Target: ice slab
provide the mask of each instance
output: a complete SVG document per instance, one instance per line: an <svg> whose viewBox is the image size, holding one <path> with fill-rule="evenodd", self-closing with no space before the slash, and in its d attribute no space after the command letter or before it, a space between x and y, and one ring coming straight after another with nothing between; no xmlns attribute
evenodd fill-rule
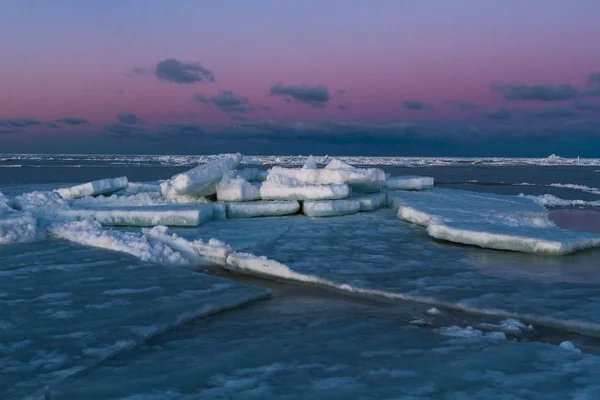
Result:
<svg viewBox="0 0 600 400"><path fill-rule="evenodd" d="M224 279L141 261L125 254L71 244L65 241L51 240L43 242L23 244L4 251L0 268L0 306L2 310L0 321L0 389L2 399L44 398L43 388L49 386L48 392L54 393L57 384L66 378L77 379L76 375L115 356L145 343L159 334L168 332L194 320L194 325L208 323L209 319L201 319L267 297L269 292L260 288L238 284ZM94 399L86 395L74 398Z"/></svg>
<svg viewBox="0 0 600 400"><path fill-rule="evenodd" d="M227 219L227 208L225 204L216 202L214 203L210 203L213 205L214 211L214 219L217 220L222 220Z"/></svg>
<svg viewBox="0 0 600 400"><path fill-rule="evenodd" d="M528 199L514 196L499 195L438 188L434 188L430 191L423 192L397 191L387 192L388 206L398 211L398 217L425 227L429 221L430 216L435 216L443 218L464 218L485 212L494 213L507 213L535 217L547 217L547 211L544 207Z"/></svg>
<svg viewBox="0 0 600 400"><path fill-rule="evenodd" d="M375 168L368 168L360 169L356 168L334 169L310 169L306 168L298 169L293 169L275 166L270 170L269 177L273 174L295 179L301 183L307 185L355 184L383 184L385 181L385 174L383 170Z"/></svg>
<svg viewBox="0 0 600 400"><path fill-rule="evenodd" d="M230 176L225 176L218 184L216 190L218 201L231 201L235 202L244 201L252 201L260 199L260 185L255 185L250 183L243 179Z"/></svg>
<svg viewBox="0 0 600 400"><path fill-rule="evenodd" d="M385 184L389 189L396 190L416 190L429 189L434 186L434 177L412 176L396 176L394 177L390 177L385 180Z"/></svg>
<svg viewBox="0 0 600 400"><path fill-rule="evenodd" d="M216 193L216 186L226 172L236 168L242 159L242 155L238 153L234 154L226 154L213 161L177 175L176 175L169 180L161 184L161 189L166 198L169 187L178 195L190 195L198 197L209 195Z"/></svg>
<svg viewBox="0 0 600 400"><path fill-rule="evenodd" d="M124 189L128 188L128 182L127 177L120 177L116 178L98 180L67 188L57 189L57 192L65 199L75 199L87 196L96 196L96 195L112 193Z"/></svg>
<svg viewBox="0 0 600 400"><path fill-rule="evenodd" d="M345 200L315 201L303 201L302 208L304 214L310 217L322 217L341 216L355 213L359 211L361 207L361 203L357 200L352 200L349 199Z"/></svg>
<svg viewBox="0 0 600 400"><path fill-rule="evenodd" d="M261 201L259 202L227 203L226 205L228 218L250 218L257 217L280 216L294 214L299 211L300 205L298 201Z"/></svg>
<svg viewBox="0 0 600 400"><path fill-rule="evenodd" d="M214 219L214 208L212 204L199 204L197 205L162 205L142 207L116 207L74 208L54 211L58 217L68 219L88 219L98 221L100 224L110 226L154 226L158 225L177 226L197 226Z"/></svg>
<svg viewBox="0 0 600 400"><path fill-rule="evenodd" d="M139 193L156 192L160 192L160 182L129 182L128 187L124 190L128 193Z"/></svg>
<svg viewBox="0 0 600 400"><path fill-rule="evenodd" d="M324 185L310 185L284 186L278 182L270 181L266 181L261 185L260 192L261 198L265 200L315 200L342 199L348 197L350 193L350 189L348 185L344 184Z"/></svg>
<svg viewBox="0 0 600 400"><path fill-rule="evenodd" d="M50 191L42 192L36 191L23 194L15 197L12 202L13 205L16 209L25 211L40 212L48 211L50 209L63 209L68 207L68 204L59 193Z"/></svg>
<svg viewBox="0 0 600 400"><path fill-rule="evenodd" d="M168 200L164 198L160 192L139 192L135 194L122 195L100 196L94 197L88 196L70 201L70 205L74 207L110 207L143 206L162 205L167 204ZM194 202L197 202L196 197Z"/></svg>
<svg viewBox="0 0 600 400"><path fill-rule="evenodd" d="M387 193L378 193L374 194L362 195L352 198L353 200L357 200L360 204L360 211L374 211L381 208L385 207L387 204Z"/></svg>
<svg viewBox="0 0 600 400"><path fill-rule="evenodd" d="M553 226L538 227L531 223L531 218L516 216L510 222L498 220L497 216L487 215L482 215L474 220L461 221L459 220L449 221L435 218L430 220L427 229L429 235L437 239L458 243L500 250L505 250L554 255L564 255L591 248L600 247L600 234L566 230Z"/></svg>

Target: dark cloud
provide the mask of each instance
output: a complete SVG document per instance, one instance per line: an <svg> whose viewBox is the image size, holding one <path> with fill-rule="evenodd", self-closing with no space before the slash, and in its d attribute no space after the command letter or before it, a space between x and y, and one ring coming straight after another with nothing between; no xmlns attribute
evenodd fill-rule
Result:
<svg viewBox="0 0 600 400"><path fill-rule="evenodd" d="M583 98L596 98L600 97L600 86L598 87L597 87L581 91L580 96Z"/></svg>
<svg viewBox="0 0 600 400"><path fill-rule="evenodd" d="M133 77L137 75L141 75L144 76L149 74L150 73L150 69L149 68L141 67L137 67L133 69L126 75Z"/></svg>
<svg viewBox="0 0 600 400"><path fill-rule="evenodd" d="M540 111L536 115L541 117L556 118L561 118L574 117L579 114L577 112L569 108L558 106L549 106Z"/></svg>
<svg viewBox="0 0 600 400"><path fill-rule="evenodd" d="M346 106L342 104L341 104L338 106L340 110L347 111L348 111L348 110L347 106Z"/></svg>
<svg viewBox="0 0 600 400"><path fill-rule="evenodd" d="M202 103L213 106L226 113L246 113L255 110L255 107L248 98L239 97L232 90L222 90L217 96L208 97L199 93L193 96L193 100Z"/></svg>
<svg viewBox="0 0 600 400"><path fill-rule="evenodd" d="M111 136L117 138L131 137L135 134L145 132L145 129L139 127L117 123L107 124L104 126L105 132L107 136Z"/></svg>
<svg viewBox="0 0 600 400"><path fill-rule="evenodd" d="M487 111L483 114L486 118L495 120L504 119L509 119L511 116L509 111L504 108L499 108Z"/></svg>
<svg viewBox="0 0 600 400"><path fill-rule="evenodd" d="M136 124L142 122L142 120L135 114L128 112L121 112L117 114L117 120L122 123L125 124Z"/></svg>
<svg viewBox="0 0 600 400"><path fill-rule="evenodd" d="M241 115L234 115L230 118L235 121L244 122L248 120L249 119L245 116Z"/></svg>
<svg viewBox="0 0 600 400"><path fill-rule="evenodd" d="M406 100L403 102L403 106L408 109L413 110L422 110L426 107L424 103L420 101L416 100Z"/></svg>
<svg viewBox="0 0 600 400"><path fill-rule="evenodd" d="M517 83L514 84L498 85L493 86L493 90L502 94L504 98L510 101L522 100L527 101L533 100L550 102L555 101L562 101L574 99L578 94L578 90L571 85L565 84L557 86L547 85L528 85Z"/></svg>
<svg viewBox="0 0 600 400"><path fill-rule="evenodd" d="M57 122L73 126L90 124L89 123L89 121L85 119L68 117L64 117L66 118L60 118L55 121Z"/></svg>
<svg viewBox="0 0 600 400"><path fill-rule="evenodd" d="M286 96L286 99L290 99L296 102L310 105L314 107L325 107L331 97L328 90L324 85L320 85L313 87L311 87L305 84L299 85L285 85L281 83L277 83L270 88L271 95L280 96Z"/></svg>
<svg viewBox="0 0 600 400"><path fill-rule="evenodd" d="M580 99L576 99L573 104L576 109L584 111L600 111L600 103L596 102L597 103L584 101Z"/></svg>
<svg viewBox="0 0 600 400"><path fill-rule="evenodd" d="M593 73L588 76L588 84L593 87L594 86L600 86L600 73Z"/></svg>
<svg viewBox="0 0 600 400"><path fill-rule="evenodd" d="M443 103L461 110L468 111L477 109L477 104L473 103L474 102L462 101L452 100L448 100Z"/></svg>
<svg viewBox="0 0 600 400"><path fill-rule="evenodd" d="M59 128L61 127L57 124L52 122L48 122L44 123L44 125L52 128Z"/></svg>
<svg viewBox="0 0 600 400"><path fill-rule="evenodd" d="M213 72L205 68L201 65L197 63L184 63L175 59L171 58L160 61L156 66L154 72L156 77L162 80L180 84L189 84L211 82L215 82L214 76Z"/></svg>

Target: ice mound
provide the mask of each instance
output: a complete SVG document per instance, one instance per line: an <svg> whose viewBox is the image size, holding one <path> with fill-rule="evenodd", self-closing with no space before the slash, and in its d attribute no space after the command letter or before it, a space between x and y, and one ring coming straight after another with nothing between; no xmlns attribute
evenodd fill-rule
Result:
<svg viewBox="0 0 600 400"><path fill-rule="evenodd" d="M36 218L29 213L25 212L20 212L2 209L2 205L0 203L0 244L4 244L33 241L44 235L42 235L38 230Z"/></svg>
<svg viewBox="0 0 600 400"><path fill-rule="evenodd" d="M548 211L528 198L488 194L445 189L434 189L430 192L388 192L389 205L398 210L398 218L426 227L429 235L437 239L487 248L524 252L562 255L593 247L600 247L600 235L582 232L562 230L546 217Z"/></svg>
<svg viewBox="0 0 600 400"><path fill-rule="evenodd" d="M348 197L350 193L350 187L345 184L319 185L309 185L303 184L293 177L287 177L282 175L270 174L268 178L260 187L260 195L263 200L317 200L340 199Z"/></svg>
<svg viewBox="0 0 600 400"><path fill-rule="evenodd" d="M390 177L385 180L385 183L388 188L392 190L416 190L429 189L434 186L434 177L410 176L397 176L395 177Z"/></svg>
<svg viewBox="0 0 600 400"><path fill-rule="evenodd" d="M128 188L128 181L126 177L117 177L119 178L105 179L89 182L87 183L66 188L57 189L57 192L65 199L75 199L87 196L96 196L96 195L112 193L124 189Z"/></svg>
<svg viewBox="0 0 600 400"><path fill-rule="evenodd" d="M262 201L258 202L230 203L225 204L227 211L227 218L251 218L256 217L279 216L294 214L299 211L300 205L298 201Z"/></svg>
<svg viewBox="0 0 600 400"><path fill-rule="evenodd" d="M236 170L236 176L249 182L261 182L267 179L268 170L261 170L257 168L245 168L240 170Z"/></svg>
<svg viewBox="0 0 600 400"><path fill-rule="evenodd" d="M260 186L254 185L241 178L234 178L232 173L223 176L222 180L219 183L216 188L217 198L220 201L252 201L260 199Z"/></svg>
<svg viewBox="0 0 600 400"><path fill-rule="evenodd" d="M190 195L198 197L215 194L217 185L225 173L237 167L242 159L242 155L238 153L234 154L226 154L213 161L174 176L169 180L161 184L161 190L164 196L169 197L166 193L172 191L178 195Z"/></svg>
<svg viewBox="0 0 600 400"><path fill-rule="evenodd" d="M353 166L338 159L334 158L323 168L326 169L351 169L356 167L353 167Z"/></svg>
<svg viewBox="0 0 600 400"><path fill-rule="evenodd" d="M80 220L87 219L96 221L103 225L112 226L154 226L158 225L179 226L198 226L214 218L214 208L211 204L189 206L177 205L163 205L140 207L115 207L75 208L60 210L55 212L58 217L68 219L75 219Z"/></svg>
<svg viewBox="0 0 600 400"><path fill-rule="evenodd" d="M184 204L203 203L207 203L209 202L205 197L201 196L200 197L193 195L181 195L176 192L169 182L162 182L161 185L161 193L167 203L179 203Z"/></svg>
<svg viewBox="0 0 600 400"><path fill-rule="evenodd" d="M359 211L361 207L361 203L357 200L346 199L348 200L315 201L304 201L302 207L303 213L309 217L322 217L341 216L355 213Z"/></svg>
<svg viewBox="0 0 600 400"><path fill-rule="evenodd" d="M111 250L130 254L144 261L150 261L163 264L172 265L186 265L190 263L183 255L162 243L152 243L144 236L135 233L110 230L103 230L100 224L95 221L84 220L64 223L58 223L54 225L49 229L50 233L57 237L65 239L79 244Z"/></svg>
<svg viewBox="0 0 600 400"><path fill-rule="evenodd" d="M375 193L377 194L362 195L352 198L360 203L360 211L374 211L381 208L385 207L387 204L387 193Z"/></svg>

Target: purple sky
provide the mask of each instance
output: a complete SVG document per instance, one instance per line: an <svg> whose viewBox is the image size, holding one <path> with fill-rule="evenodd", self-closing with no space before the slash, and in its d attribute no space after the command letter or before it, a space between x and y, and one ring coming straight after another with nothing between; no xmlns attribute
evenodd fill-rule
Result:
<svg viewBox="0 0 600 400"><path fill-rule="evenodd" d="M407 125L419 131L415 135L438 135L455 138L488 135L524 139L541 136L540 129L555 138L557 126L572 141L600 141L600 77L600 22L600 0L377 0L265 0L189 1L119 0L87 1L69 0L3 0L0 23L0 151L186 152L190 145L173 146L172 142L186 143L221 134L220 142L204 149L195 147L193 152L211 152L249 138L260 143L276 135L309 135L311 140L332 142L332 136L345 146L355 146L359 129L365 140L380 135L406 137ZM270 144L252 151L296 152L286 143ZM347 132L353 139L345 142Z"/></svg>

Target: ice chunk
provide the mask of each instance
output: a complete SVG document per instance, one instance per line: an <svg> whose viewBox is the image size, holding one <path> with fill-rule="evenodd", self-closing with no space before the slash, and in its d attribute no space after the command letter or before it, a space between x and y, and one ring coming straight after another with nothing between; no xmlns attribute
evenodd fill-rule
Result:
<svg viewBox="0 0 600 400"><path fill-rule="evenodd" d="M228 218L251 218L256 217L279 216L294 214L300 210L300 204L296 201L262 201L260 202L230 203L226 204Z"/></svg>
<svg viewBox="0 0 600 400"><path fill-rule="evenodd" d="M94 221L85 220L52 225L50 232L55 236L81 244L96 247L127 253L135 256L145 261L150 261L163 264L174 265L186 265L190 263L183 255L166 246L162 243L150 243L146 237L134 233L109 230L103 230L100 224Z"/></svg>
<svg viewBox="0 0 600 400"><path fill-rule="evenodd" d="M347 200L316 201L304 201L302 207L304 214L310 217L322 217L339 216L351 214L358 212L361 206L360 201L347 199Z"/></svg>
<svg viewBox="0 0 600 400"><path fill-rule="evenodd" d="M233 252L227 258L226 268L241 272L245 272L254 275L280 279L281 278L310 283L319 283L323 282L319 278L309 275L302 274L292 271L289 267L274 260L271 260L263 256L260 257L252 254Z"/></svg>
<svg viewBox="0 0 600 400"><path fill-rule="evenodd" d="M357 200L360 204L360 211L374 211L381 208L385 207L387 203L387 197L386 193L375 193L377 194L362 195L351 199Z"/></svg>
<svg viewBox="0 0 600 400"><path fill-rule="evenodd" d="M175 234L167 235L167 227L161 226L150 229L144 228L143 233L150 238L161 242L185 255L189 259L193 259L200 263L203 263L197 258L215 263L222 266L226 264L227 257L232 251L231 247L215 239L210 239L208 243L198 240L191 242L184 239Z"/></svg>
<svg viewBox="0 0 600 400"><path fill-rule="evenodd" d="M584 232L564 230L554 226L539 227L531 224L532 218L515 216L511 220L522 220L521 224L516 223L508 224L492 215L483 215L479 218L463 221L457 220L451 221L434 218L430 219L427 229L428 234L437 239L487 248L554 255L564 255L591 248L600 247L600 235Z"/></svg>
<svg viewBox="0 0 600 400"><path fill-rule="evenodd" d="M303 169L307 169L316 170L317 168L317 163L315 159L311 154L307 159L305 163L302 168Z"/></svg>
<svg viewBox="0 0 600 400"><path fill-rule="evenodd" d="M169 182L163 182L160 186L162 195L166 200L167 202L172 203L190 204L197 203L208 203L209 201L204 197L200 197L192 195L180 195L176 193L174 189Z"/></svg>
<svg viewBox="0 0 600 400"><path fill-rule="evenodd" d="M230 176L224 176L217 186L216 190L217 192L217 199L220 201L253 201L260 198L260 186L254 185L240 178L234 178Z"/></svg>
<svg viewBox="0 0 600 400"><path fill-rule="evenodd" d="M128 181L126 177L117 177L119 178L106 179L94 181L72 187L57 189L57 192L65 199L74 199L86 196L94 196L102 194L113 193L120 190L128 188Z"/></svg>
<svg viewBox="0 0 600 400"><path fill-rule="evenodd" d="M344 184L326 185L309 185L287 186L281 184L277 181L269 180L261 184L260 193L261 198L265 200L315 200L342 199L348 197L350 193L350 189L348 185Z"/></svg>
<svg viewBox="0 0 600 400"><path fill-rule="evenodd" d="M209 195L216 193L216 186L219 182L225 173L237 167L243 157L240 153L234 154L226 154L215 160L182 173L174 176L169 181L161 183L161 189L167 198L164 187L170 186L177 195L190 195L198 197Z"/></svg>
<svg viewBox="0 0 600 400"><path fill-rule="evenodd" d="M346 163L338 159L334 158L323 168L328 169L349 169L356 168Z"/></svg>
<svg viewBox="0 0 600 400"><path fill-rule="evenodd" d="M87 219L94 220L103 225L114 226L155 226L159 225L178 226L198 226L213 219L214 215L214 207L210 204L204 205L185 206L175 205L164 205L140 207L75 208L55 211L59 217L70 219Z"/></svg>
<svg viewBox="0 0 600 400"><path fill-rule="evenodd" d="M434 185L434 177L410 176L398 176L394 177L386 178L385 183L388 188L394 190L419 190L432 188Z"/></svg>
<svg viewBox="0 0 600 400"><path fill-rule="evenodd" d="M132 195L119 196L115 195L109 196L101 196L95 197L87 196L71 201L71 206L76 207L112 207L135 206L141 206L162 205L167 203L167 201L160 192L140 192Z"/></svg>
<svg viewBox="0 0 600 400"><path fill-rule="evenodd" d="M280 175L295 179L301 183L307 185L353 184L379 184L383 185L385 181L385 174L383 170L375 168L368 168L360 169L356 168L334 169L292 169L275 166L270 170L268 179L273 175Z"/></svg>
<svg viewBox="0 0 600 400"><path fill-rule="evenodd" d="M13 206L17 209L25 211L46 211L49 209L60 209L67 208L68 204L58 192L35 192L25 193L14 198L13 202Z"/></svg>
<svg viewBox="0 0 600 400"><path fill-rule="evenodd" d="M249 182L261 182L267 180L268 170L263 170L256 168L245 168L240 170L236 170L236 176L245 180Z"/></svg>
<svg viewBox="0 0 600 400"><path fill-rule="evenodd" d="M126 190L127 193L132 193L136 194L137 193L156 192L160 192L160 183L156 182L130 182Z"/></svg>

